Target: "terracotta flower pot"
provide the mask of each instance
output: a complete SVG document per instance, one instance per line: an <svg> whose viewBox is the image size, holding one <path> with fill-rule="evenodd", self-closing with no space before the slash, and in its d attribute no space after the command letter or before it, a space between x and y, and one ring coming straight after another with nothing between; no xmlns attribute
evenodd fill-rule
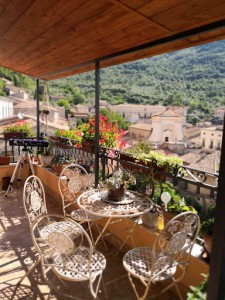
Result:
<svg viewBox="0 0 225 300"><path fill-rule="evenodd" d="M116 201L114 202L119 201L124 197L126 189L125 188L125 184L123 184L125 183L121 184L119 188L109 188L108 191L108 198L111 200Z"/></svg>
<svg viewBox="0 0 225 300"><path fill-rule="evenodd" d="M41 162L41 165L44 167L49 167L51 164L52 156L48 156L42 155L39 154L38 156Z"/></svg>
<svg viewBox="0 0 225 300"><path fill-rule="evenodd" d="M207 234L203 233L203 237L205 245L205 248L208 253L211 254L212 242L212 236L211 236Z"/></svg>

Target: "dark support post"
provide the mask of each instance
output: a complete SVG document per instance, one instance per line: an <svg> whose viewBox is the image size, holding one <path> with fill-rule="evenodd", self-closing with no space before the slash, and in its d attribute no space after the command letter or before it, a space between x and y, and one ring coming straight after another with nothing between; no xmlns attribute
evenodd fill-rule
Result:
<svg viewBox="0 0 225 300"><path fill-rule="evenodd" d="M100 65L99 61L96 61L95 66L95 121L96 119L95 124L95 187L97 187L99 180L99 111L100 93Z"/></svg>
<svg viewBox="0 0 225 300"><path fill-rule="evenodd" d="M41 138L40 137L40 125L39 112L40 108L39 103L40 98L39 91L39 79L36 79L36 98L37 108L36 112L37 122L37 139Z"/></svg>
<svg viewBox="0 0 225 300"><path fill-rule="evenodd" d="M225 171L225 124L224 122L223 134L221 155L220 162L220 167L219 176L217 197L216 204L216 209L214 227L213 233L212 248L210 259L210 264L209 277L207 299L210 300L221 299L225 299L225 284L224 286L225 280L225 227L224 206L225 184L224 185Z"/></svg>

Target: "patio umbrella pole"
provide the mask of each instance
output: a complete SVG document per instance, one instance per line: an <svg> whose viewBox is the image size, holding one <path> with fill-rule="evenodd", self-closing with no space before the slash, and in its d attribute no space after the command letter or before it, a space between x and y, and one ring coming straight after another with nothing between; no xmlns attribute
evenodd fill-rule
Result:
<svg viewBox="0 0 225 300"><path fill-rule="evenodd" d="M99 180L99 110L100 92L100 65L99 61L96 61L95 66L95 187L97 187Z"/></svg>

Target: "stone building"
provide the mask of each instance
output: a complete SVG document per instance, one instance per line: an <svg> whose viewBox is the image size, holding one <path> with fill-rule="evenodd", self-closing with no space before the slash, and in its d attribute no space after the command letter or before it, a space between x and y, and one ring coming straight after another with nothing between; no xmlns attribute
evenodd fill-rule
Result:
<svg viewBox="0 0 225 300"><path fill-rule="evenodd" d="M219 127L215 127L205 128L201 129L200 142L203 148L208 149L215 150L219 150L221 149L223 130L223 128L218 126Z"/></svg>
<svg viewBox="0 0 225 300"><path fill-rule="evenodd" d="M163 143L167 143L182 142L184 141L184 131L185 117L176 112L173 108L169 107L162 112L157 114L153 115L151 119L152 121L152 132L149 138L149 142L153 143L151 144L159 145Z"/></svg>
<svg viewBox="0 0 225 300"><path fill-rule="evenodd" d="M13 101L5 97L0 97L0 119L9 118L7 117L12 117L13 115Z"/></svg>

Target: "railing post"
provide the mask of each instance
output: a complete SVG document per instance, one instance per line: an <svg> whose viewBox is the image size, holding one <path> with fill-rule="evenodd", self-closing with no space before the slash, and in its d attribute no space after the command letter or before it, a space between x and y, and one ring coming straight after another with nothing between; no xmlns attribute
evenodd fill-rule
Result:
<svg viewBox="0 0 225 300"><path fill-rule="evenodd" d="M40 108L39 107L39 102L40 98L39 95L40 97L39 92L39 79L36 79L36 96L37 108L36 112L37 124L37 139L41 138L40 137L40 127L39 112Z"/></svg>
<svg viewBox="0 0 225 300"><path fill-rule="evenodd" d="M100 92L100 65L99 61L96 61L95 66L95 187L97 187L99 180L99 110Z"/></svg>

